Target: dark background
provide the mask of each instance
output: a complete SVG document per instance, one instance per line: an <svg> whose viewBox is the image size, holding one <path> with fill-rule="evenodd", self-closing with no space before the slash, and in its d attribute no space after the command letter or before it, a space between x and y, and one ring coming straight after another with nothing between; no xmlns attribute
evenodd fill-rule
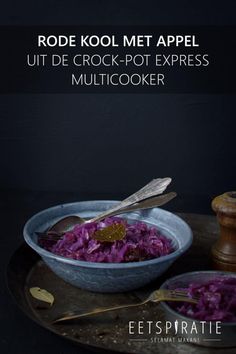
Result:
<svg viewBox="0 0 236 354"><path fill-rule="evenodd" d="M0 118L0 176L1 196L0 201L2 225L1 246L1 254L2 270L6 267L10 255L22 241L22 226L29 216L43 208L62 202L87 199L119 199L131 193L154 177L169 176L173 178L173 189L179 193L178 199L169 206L170 210L203 213L211 213L210 202L214 196L228 190L235 189L236 166L235 149L235 95L143 95L139 94L49 95L22 95L1 95L0 100L1 113ZM152 25L235 25L235 8L234 1L199 1L195 3L188 1L170 1L166 2L154 1L90 1L41 1L36 3L28 1L10 1L1 5L0 18L0 25ZM1 286L1 352L6 353L86 353L71 344L56 337L40 328L23 316L10 299L5 286Z"/></svg>

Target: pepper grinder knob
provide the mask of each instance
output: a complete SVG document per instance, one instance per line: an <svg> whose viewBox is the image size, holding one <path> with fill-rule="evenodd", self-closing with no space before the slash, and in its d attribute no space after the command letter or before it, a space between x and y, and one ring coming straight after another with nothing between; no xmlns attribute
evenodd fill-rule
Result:
<svg viewBox="0 0 236 354"><path fill-rule="evenodd" d="M231 192L227 192L223 194L216 197L212 202L212 209L216 212L218 221L220 226L220 236L218 240L212 248L212 252L213 264L214 268L219 270L236 272L236 190Z"/></svg>

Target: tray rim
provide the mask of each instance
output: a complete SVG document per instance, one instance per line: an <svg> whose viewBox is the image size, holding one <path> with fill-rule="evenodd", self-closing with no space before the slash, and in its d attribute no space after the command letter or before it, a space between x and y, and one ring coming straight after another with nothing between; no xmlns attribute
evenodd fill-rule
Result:
<svg viewBox="0 0 236 354"><path fill-rule="evenodd" d="M54 334L82 348L92 351L96 353L104 353L121 354L126 352L116 351L109 348L105 348L80 342L78 339L74 339L68 336L64 336L54 329L53 327L45 325L44 322L39 320L34 314L27 301L25 296L22 296L25 301L25 306L18 301L16 293L14 289L13 284L12 273L13 273L11 268L14 263L18 255L24 253L28 253L28 257L31 256L33 261L31 261L31 267L27 273L27 275L32 268L34 264L35 264L42 258L38 254L29 247L26 243L22 243L11 255L6 268L6 274L5 274L7 289L10 294L12 299L14 303L29 319L33 321L42 328L49 331ZM22 289L18 291L23 295L24 295L24 291ZM27 307L29 311L26 310Z"/></svg>

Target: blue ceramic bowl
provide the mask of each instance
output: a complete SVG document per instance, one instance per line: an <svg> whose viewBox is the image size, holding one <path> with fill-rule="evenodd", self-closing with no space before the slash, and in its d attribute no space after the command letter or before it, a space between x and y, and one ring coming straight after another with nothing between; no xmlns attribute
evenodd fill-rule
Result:
<svg viewBox="0 0 236 354"><path fill-rule="evenodd" d="M206 321L204 331L202 329L202 321L189 318L177 312L165 302L161 302L161 306L165 313L165 318L173 324L173 329L176 321L178 322L177 331L178 336L186 339L186 342L191 342L189 343L209 347L236 347L236 322L221 322L220 334L216 334L216 323L213 321ZM201 284L212 280L219 277L236 277L235 273L219 271L196 271L178 275L165 281L162 285L160 289L168 289L185 288L189 286L189 284L195 282ZM187 330L185 331L181 330L181 323L187 324ZM192 333L191 330L194 323L196 329Z"/></svg>
<svg viewBox="0 0 236 354"><path fill-rule="evenodd" d="M59 256L49 252L40 247L37 243L36 231L43 231L60 219L69 215L79 215L84 218L92 217L103 211L108 209L115 205L118 201L86 201L60 205L41 211L29 219L24 228L24 237L29 246L35 250L43 259L53 272L67 282L77 287L97 292L121 292L136 289L148 283L164 273L176 259L182 255L190 246L192 242L192 232L188 225L179 217L167 211L157 208L142 211L138 211L127 214L123 214L122 217L128 219L130 223L134 222L138 220L157 227L162 233L172 240L175 250L174 252L166 256L145 261L125 263L99 263L74 260Z"/></svg>

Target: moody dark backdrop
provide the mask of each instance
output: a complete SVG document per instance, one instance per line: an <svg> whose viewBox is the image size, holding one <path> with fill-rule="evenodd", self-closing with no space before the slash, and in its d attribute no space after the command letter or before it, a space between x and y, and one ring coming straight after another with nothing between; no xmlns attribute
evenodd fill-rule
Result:
<svg viewBox="0 0 236 354"><path fill-rule="evenodd" d="M38 195L38 191L48 192L47 206L60 201L103 198L122 198L140 187L154 177L161 176L173 176L173 188L178 192L179 198L169 206L177 210L200 212L210 212L210 202L212 197L227 190L235 189L236 166L235 151L235 128L234 109L235 95L197 95L129 94L35 95L1 95L0 100L1 113L0 120L0 147L1 165L0 184L4 198L11 196L24 207L27 203L27 196ZM0 12L0 24L23 25L109 24L138 25L152 24L181 25L226 25L234 24L234 2L200 1L195 6L189 1L170 2L166 4L156 1L139 2L135 1L68 1L66 7L64 1L49 1L36 3L11 1L4 5L4 11ZM36 196L35 201L39 208L44 205L39 204Z"/></svg>
<svg viewBox="0 0 236 354"><path fill-rule="evenodd" d="M163 176L173 176L173 187L180 195L175 205L186 211L206 212L210 210L210 201L213 196L224 191L235 189L236 166L235 151L235 129L234 108L235 96L163 95L104 95L26 95L6 96L1 98L2 109L0 146L1 156L1 186L5 192L10 191L25 196L32 192L47 191L53 193L71 192L77 200L92 198L120 198L131 193L154 177Z"/></svg>
<svg viewBox="0 0 236 354"><path fill-rule="evenodd" d="M2 222L1 255L2 268L4 269L11 253L22 241L22 227L27 218L38 210L60 202L85 199L108 198L122 198L140 187L154 177L161 176L173 176L173 188L180 196L168 207L174 210L206 213L210 212L210 202L213 196L228 190L236 189L235 118L235 96L231 95L101 95L92 95L1 95L0 100L1 113L0 118L0 176L1 196L0 201ZM130 24L143 25L147 24L188 25L210 24L214 25L235 24L235 9L234 1L199 1L194 5L188 1L169 2L149 1L142 2L132 1L50 1L45 2L15 1L5 2L0 12L0 23L16 25L66 25L81 24L106 25ZM78 349L34 325L20 313L9 299L5 289L1 287L1 302L4 309L1 313L1 344L3 353L79 353Z"/></svg>

